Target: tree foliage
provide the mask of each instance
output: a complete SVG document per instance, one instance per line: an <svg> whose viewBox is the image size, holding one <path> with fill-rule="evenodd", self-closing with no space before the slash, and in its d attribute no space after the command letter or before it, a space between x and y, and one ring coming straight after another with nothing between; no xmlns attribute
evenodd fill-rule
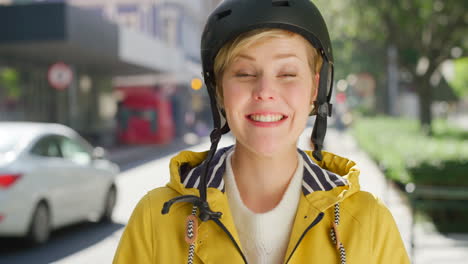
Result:
<svg viewBox="0 0 468 264"><path fill-rule="evenodd" d="M4 68L6 69L0 70L0 88L6 89L5 90L5 94L8 98L15 99L19 98L21 95L21 91L19 83L19 75L17 71L13 69L9 68Z"/></svg>
<svg viewBox="0 0 468 264"><path fill-rule="evenodd" d="M420 100L420 123L430 131L432 121L431 106L433 99L431 78L442 62L452 58L454 49L466 50L468 46L468 37L466 30L468 23L468 2L464 0L443 1L439 0L396 0L392 1L378 0L357 0L376 11L390 43L395 45L398 50L400 69L410 73L412 85L416 90Z"/></svg>
<svg viewBox="0 0 468 264"><path fill-rule="evenodd" d="M454 89L458 96L465 97L463 96L468 96L468 57L463 57L465 58L458 59L454 61L454 71L455 71L453 80L449 83L454 87Z"/></svg>
<svg viewBox="0 0 468 264"><path fill-rule="evenodd" d="M410 84L417 92L420 99L420 120L423 125L429 126L432 120L430 108L432 101L431 77L445 60L462 55L468 48L468 35L466 31L468 27L468 0L392 0L346 0L336 1L314 0L322 11L330 28L336 56L336 63L344 62L347 71L354 72L361 70L367 70L379 77L385 76L386 50L389 45L396 46L398 53L398 60L400 71L407 73ZM338 70L338 76L342 74Z"/></svg>

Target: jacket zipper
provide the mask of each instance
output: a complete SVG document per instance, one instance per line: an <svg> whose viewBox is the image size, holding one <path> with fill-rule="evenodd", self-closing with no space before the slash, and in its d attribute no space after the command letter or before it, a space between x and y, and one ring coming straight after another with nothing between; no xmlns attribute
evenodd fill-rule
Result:
<svg viewBox="0 0 468 264"><path fill-rule="evenodd" d="M249 264L248 263L245 256L242 251L240 247L236 242L232 235L229 231L219 219L213 219L213 220L217 225L221 227L221 228L229 237L232 242L233 242L243 259L245 264Z"/></svg>
<svg viewBox="0 0 468 264"><path fill-rule="evenodd" d="M292 256L305 236L307 232L321 221L324 215L324 214L322 211L306 229L301 236L287 260L285 264L289 263L290 260ZM236 248L242 257L244 261L245 264L249 264L248 263L245 256L239 246L235 240L232 235L224 225L219 219L213 219L213 220L217 225L221 227L221 228L229 237L236 247Z"/></svg>
<svg viewBox="0 0 468 264"><path fill-rule="evenodd" d="M292 257L294 253L305 236L307 232L321 221L324 215L324 214L322 211L306 229L301 236L299 240L295 246L293 250L288 258L288 259L286 262L286 264L289 263L289 262Z"/></svg>

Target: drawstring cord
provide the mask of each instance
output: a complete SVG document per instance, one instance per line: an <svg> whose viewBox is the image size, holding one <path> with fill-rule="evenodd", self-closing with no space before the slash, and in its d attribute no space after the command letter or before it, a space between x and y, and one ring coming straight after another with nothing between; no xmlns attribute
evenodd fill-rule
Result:
<svg viewBox="0 0 468 264"><path fill-rule="evenodd" d="M186 226L186 235L185 239L186 241L189 245L188 260L187 264L193 264L193 259L195 251L195 245L198 232L198 222L196 217L197 207L193 205L192 214L187 217Z"/></svg>
<svg viewBox="0 0 468 264"><path fill-rule="evenodd" d="M331 238L336 247L339 252L340 256L340 264L346 264L346 252L343 243L341 242L338 230L338 226L340 222L340 206L338 202L336 205L335 203L334 214L334 221L331 228L330 233Z"/></svg>
<svg viewBox="0 0 468 264"><path fill-rule="evenodd" d="M164 203L161 213L165 214L169 213L171 206L176 203L183 202L187 202L193 204L192 214L186 218L186 234L185 239L189 246L188 264L192 264L193 260L198 226L197 209L199 210L199 219L204 222L211 220L216 221L222 216L222 212L215 212L211 210L207 201L207 186L206 182L208 177L209 164L210 164L215 153L222 134L226 133L230 130L227 124L220 129L216 127L209 136L212 144L205 160L203 171L200 181L200 185L199 189L200 197L193 195L185 195L176 197ZM215 123L215 127L219 126L219 115Z"/></svg>

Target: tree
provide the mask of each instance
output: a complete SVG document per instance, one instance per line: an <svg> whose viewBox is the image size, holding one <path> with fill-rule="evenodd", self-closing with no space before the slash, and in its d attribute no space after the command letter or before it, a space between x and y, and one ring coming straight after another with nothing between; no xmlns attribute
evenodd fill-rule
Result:
<svg viewBox="0 0 468 264"><path fill-rule="evenodd" d="M351 0L358 6L375 14L373 22L377 25L370 25L371 28L380 29L380 32L374 32L373 37L378 40L385 34L388 45L394 45L398 50L400 70L407 72L411 75L411 82L417 93L420 100L420 122L423 128L430 133L432 120L431 105L433 100L431 78L442 62L462 54L468 47L468 35L465 31L468 27L468 0L396 0L392 1L384 0ZM364 15L361 19L367 19Z"/></svg>
<svg viewBox="0 0 468 264"><path fill-rule="evenodd" d="M382 31L381 25L377 22L377 14L368 8L362 8L357 4L355 0L342 0L338 1L320 0L313 0L320 10L327 24L331 37L333 49L335 68L335 80L346 79L348 75L358 73L368 72L376 79L377 85L377 100L381 100L377 104L377 111L382 112L388 112L388 107L385 100L386 94L384 89L386 81L386 63L384 55L386 51L385 47L387 39L384 35L377 33Z"/></svg>

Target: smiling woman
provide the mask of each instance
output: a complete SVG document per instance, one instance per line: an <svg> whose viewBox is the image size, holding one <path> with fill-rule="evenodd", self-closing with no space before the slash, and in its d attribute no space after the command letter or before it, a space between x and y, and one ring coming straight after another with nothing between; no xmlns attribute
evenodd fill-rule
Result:
<svg viewBox="0 0 468 264"><path fill-rule="evenodd" d="M171 181L167 186L149 192L136 207L123 235L113 263L298 263L410 263L393 219L387 208L374 196L359 189L359 170L354 162L322 150L327 118L331 113L330 97L333 80L333 58L327 28L317 8L308 0L283 1L271 0L230 0L222 2L209 18L202 39L202 59L205 81L213 109L214 129L211 135L212 146L208 152L198 153L185 151L173 158L170 165ZM312 136L313 151L297 149L297 142L306 125L309 115L317 115ZM235 145L217 150L220 137L230 130L235 137Z"/></svg>
<svg viewBox="0 0 468 264"><path fill-rule="evenodd" d="M317 54L314 48L300 35L278 29L269 31L263 30L256 30L238 38L246 41L239 41L242 48L234 51L239 54L231 56L228 51L234 52L232 44L227 50L227 58L232 58L230 63L225 64L224 70L216 68L223 56L218 56L215 61L215 70L218 87L217 91L222 90L222 104L231 130L237 139L236 150L236 155L248 157L250 152L275 158L280 161L296 152L296 145L297 139L304 129L312 106L317 94L318 74L314 74L316 71L313 62L309 62L310 58ZM269 175L266 180L272 180L271 175L268 171L261 169L263 175ZM260 34L259 38L255 33Z"/></svg>

